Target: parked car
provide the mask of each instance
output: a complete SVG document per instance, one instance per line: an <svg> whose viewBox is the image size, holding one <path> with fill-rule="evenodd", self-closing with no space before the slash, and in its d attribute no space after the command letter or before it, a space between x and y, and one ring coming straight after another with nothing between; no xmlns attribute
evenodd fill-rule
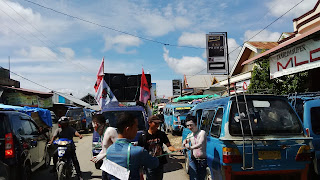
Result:
<svg viewBox="0 0 320 180"><path fill-rule="evenodd" d="M84 108L78 107L69 107L67 111L65 116L70 118L70 125L74 127L77 130L84 130L86 134L87 133L88 133L91 128L92 131L92 110Z"/></svg>
<svg viewBox="0 0 320 180"><path fill-rule="evenodd" d="M198 128L207 131L207 179L221 179L228 180L236 178L240 176L255 175L264 175L299 174L300 179L306 179L309 165L312 160L313 152L311 145L312 137L306 137L302 124L297 114L289 103L285 97L266 95L244 95L225 97L200 103L191 109L190 114L196 117L198 122ZM182 140L185 139L190 130L184 127ZM191 152L185 151L186 163Z"/></svg>
<svg viewBox="0 0 320 180"><path fill-rule="evenodd" d="M171 104L166 104L165 108L164 109L164 119L163 128L166 132L170 132L169 131L173 134L177 133L178 132L182 132L185 122L186 117L189 111L189 110L194 106L186 103L180 104L182 103L173 103Z"/></svg>
<svg viewBox="0 0 320 180"><path fill-rule="evenodd" d="M37 125L30 116L26 115L26 114L14 111L0 111L0 160L8 167L10 179L30 179L31 173L41 167L48 167L50 163L50 157L47 151L47 139L44 134L40 133Z"/></svg>
<svg viewBox="0 0 320 180"><path fill-rule="evenodd" d="M289 101L295 109L303 122L303 127L304 127L308 137L312 137L314 139L312 140L314 151L315 149L315 157L310 167L313 172L311 170L311 173L315 172L314 177L316 173L318 176L318 180L320 177L320 123L319 119L320 115L320 92L315 92L317 93L308 92L310 93L306 93L292 94L288 96Z"/></svg>
<svg viewBox="0 0 320 180"><path fill-rule="evenodd" d="M116 117L118 113L125 112L129 112L133 114L138 120L138 131L136 136L132 141L133 144L137 144L139 138L143 132L144 131L146 131L149 127L147 114L144 108L140 106L119 106L115 107L111 107L106 109L101 113L104 115L105 119L108 119L110 127L115 127L116 125ZM92 148L93 157L100 153L101 149L101 140L99 135L95 130L93 133ZM97 169L100 169L102 162L102 161L99 162L95 164L95 165Z"/></svg>

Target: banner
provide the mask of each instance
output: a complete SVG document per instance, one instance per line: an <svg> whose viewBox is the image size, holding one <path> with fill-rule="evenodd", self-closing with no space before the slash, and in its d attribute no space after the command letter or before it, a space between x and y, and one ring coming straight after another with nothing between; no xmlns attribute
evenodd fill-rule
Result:
<svg viewBox="0 0 320 180"><path fill-rule="evenodd" d="M119 103L117 99L112 92L110 88L107 84L104 79L103 79L99 86L96 94L95 99L96 100L98 104L102 111L105 108L112 106L118 106Z"/></svg>
<svg viewBox="0 0 320 180"><path fill-rule="evenodd" d="M144 73L144 70L142 69L141 81L140 88L140 94L139 101L143 102L145 105L150 97L150 91L146 77Z"/></svg>

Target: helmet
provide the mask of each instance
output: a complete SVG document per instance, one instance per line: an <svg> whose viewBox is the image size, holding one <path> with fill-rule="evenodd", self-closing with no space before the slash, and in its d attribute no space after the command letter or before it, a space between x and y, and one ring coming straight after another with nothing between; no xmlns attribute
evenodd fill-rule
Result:
<svg viewBox="0 0 320 180"><path fill-rule="evenodd" d="M64 116L62 116L58 121L59 124L62 124L69 123L69 118Z"/></svg>

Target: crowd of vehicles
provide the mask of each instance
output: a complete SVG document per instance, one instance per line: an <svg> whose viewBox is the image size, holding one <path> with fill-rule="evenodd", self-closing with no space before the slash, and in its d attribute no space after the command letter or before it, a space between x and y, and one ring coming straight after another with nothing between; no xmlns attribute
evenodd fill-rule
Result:
<svg viewBox="0 0 320 180"><path fill-rule="evenodd" d="M167 104L163 109L164 121L163 126L162 124L164 130L167 132L172 132L172 134L181 133L185 124L185 120L187 115L192 106L194 106L186 103L174 103L172 104Z"/></svg>

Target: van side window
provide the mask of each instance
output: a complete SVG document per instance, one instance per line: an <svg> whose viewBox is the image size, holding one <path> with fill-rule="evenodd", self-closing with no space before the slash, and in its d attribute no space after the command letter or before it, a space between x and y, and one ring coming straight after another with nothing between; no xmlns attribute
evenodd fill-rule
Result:
<svg viewBox="0 0 320 180"><path fill-rule="evenodd" d="M196 116L198 128L199 128L199 126L201 122L200 122L202 114L202 110L201 109L196 111Z"/></svg>
<svg viewBox="0 0 320 180"><path fill-rule="evenodd" d="M203 114L201 120L201 130L203 130L207 132L210 130L210 127L213 120L213 118L215 114L215 110L206 110L202 112L204 113Z"/></svg>
<svg viewBox="0 0 320 180"><path fill-rule="evenodd" d="M320 114L320 107L312 107L311 110L311 116L312 130L315 134L319 135L320 133L320 124L319 120Z"/></svg>
<svg viewBox="0 0 320 180"><path fill-rule="evenodd" d="M223 114L223 108L219 108L216 113L212 123L211 130L211 136L215 137L219 137L220 136L221 122L222 124Z"/></svg>

